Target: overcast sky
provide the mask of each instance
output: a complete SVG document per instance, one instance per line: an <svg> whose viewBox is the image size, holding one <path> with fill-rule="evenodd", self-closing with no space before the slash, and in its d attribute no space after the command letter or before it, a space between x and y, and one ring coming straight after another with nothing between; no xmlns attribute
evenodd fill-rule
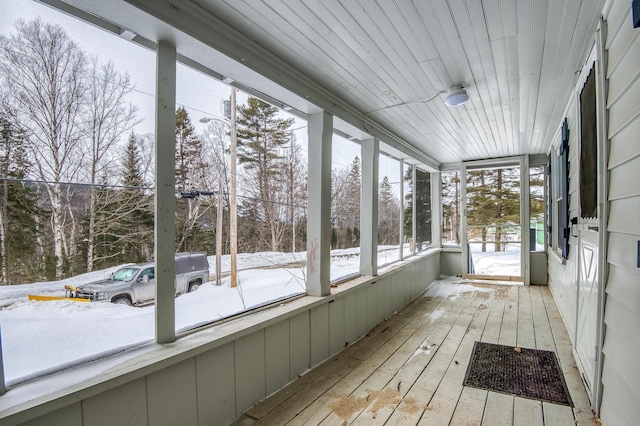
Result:
<svg viewBox="0 0 640 426"><path fill-rule="evenodd" d="M155 52L115 36L105 31L71 17L40 3L30 0L0 0L0 33L7 35L15 31L14 23L19 19L29 20L39 17L44 21L61 25L73 40L87 53L98 56L101 62L112 61L119 72L128 73L136 87L128 100L139 108L138 117L142 121L134 130L139 134L154 133ZM222 116L221 103L223 99L229 99L230 87L199 72L178 64L177 75L176 102L187 110L198 133L203 133L206 125L198 121L205 116ZM333 159L334 167L347 166L360 154L360 146L335 135L334 140ZM399 182L399 167L397 162L381 155L380 160L380 181L384 175L389 176L391 182ZM302 145L305 157L307 150L307 139L306 122L297 118L292 127L295 131L298 143ZM238 103L246 102L247 94L238 92ZM394 190L398 192L398 186L394 184ZM290 117L286 112L282 112L283 116Z"/></svg>

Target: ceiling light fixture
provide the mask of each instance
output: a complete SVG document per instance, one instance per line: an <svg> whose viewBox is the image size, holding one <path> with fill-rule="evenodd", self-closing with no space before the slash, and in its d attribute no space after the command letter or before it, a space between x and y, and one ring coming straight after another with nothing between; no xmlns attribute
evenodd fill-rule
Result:
<svg viewBox="0 0 640 426"><path fill-rule="evenodd" d="M455 107L461 105L465 103L469 100L469 96L464 88L459 88L457 89L452 89L448 92L444 102L449 107Z"/></svg>

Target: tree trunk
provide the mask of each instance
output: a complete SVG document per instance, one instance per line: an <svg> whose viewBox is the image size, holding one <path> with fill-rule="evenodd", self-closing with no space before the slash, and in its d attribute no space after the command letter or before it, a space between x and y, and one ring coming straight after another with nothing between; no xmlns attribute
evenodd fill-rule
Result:
<svg viewBox="0 0 640 426"><path fill-rule="evenodd" d="M51 224L54 241L54 254L56 258L56 279L63 279L64 253L64 216L62 210L62 198L61 189L59 184L55 184L47 187L51 205Z"/></svg>
<svg viewBox="0 0 640 426"><path fill-rule="evenodd" d="M459 208L459 196L460 178L457 172L454 175L457 181L455 185L455 214L454 219L452 223L452 227L455 227L455 238L457 243L460 244L460 232L459 219L460 215Z"/></svg>
<svg viewBox="0 0 640 426"><path fill-rule="evenodd" d="M219 179L218 188L217 217L216 224L216 285L219 286L221 285L221 279L222 269L221 265L222 245L223 212L222 209L223 204L222 201L222 183Z"/></svg>
<svg viewBox="0 0 640 426"><path fill-rule="evenodd" d="M500 221L502 214L502 192L501 194L502 186L502 170L498 168L497 173L497 184L496 182L497 190L497 204L496 219L496 223L500 223ZM496 227L495 242L495 251L498 252L502 251L502 245L500 242L502 234L502 230L501 227Z"/></svg>
<svg viewBox="0 0 640 426"><path fill-rule="evenodd" d="M487 227L483 227L482 230L482 252L486 252ZM483 189L483 192L485 189L485 175L484 171L481 171L481 185ZM486 225L488 223L482 223L482 225Z"/></svg>
<svg viewBox="0 0 640 426"><path fill-rule="evenodd" d="M7 209L8 201L8 184L7 180L3 180L3 192L1 200L2 204L0 212L0 245L1 267L2 277L0 283L0 285L9 285L8 270L8 263L7 240L6 240L8 225L8 213ZM7 165L8 161L6 161L4 165L3 176L7 176Z"/></svg>
<svg viewBox="0 0 640 426"><path fill-rule="evenodd" d="M91 185L90 194L89 219L87 242L87 264L86 266L87 272L92 272L94 264L95 225L96 205L96 194L95 187Z"/></svg>

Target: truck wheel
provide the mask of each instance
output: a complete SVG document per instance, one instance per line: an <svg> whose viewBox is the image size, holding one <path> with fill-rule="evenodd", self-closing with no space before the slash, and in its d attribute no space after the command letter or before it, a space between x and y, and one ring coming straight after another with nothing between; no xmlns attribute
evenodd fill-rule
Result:
<svg viewBox="0 0 640 426"><path fill-rule="evenodd" d="M192 292L198 289L201 284L201 280L197 280L189 284L188 292Z"/></svg>
<svg viewBox="0 0 640 426"><path fill-rule="evenodd" d="M121 296L123 297L118 297L114 299L113 299L112 303L117 304L121 304L129 306L132 306L132 304L131 300L127 297Z"/></svg>

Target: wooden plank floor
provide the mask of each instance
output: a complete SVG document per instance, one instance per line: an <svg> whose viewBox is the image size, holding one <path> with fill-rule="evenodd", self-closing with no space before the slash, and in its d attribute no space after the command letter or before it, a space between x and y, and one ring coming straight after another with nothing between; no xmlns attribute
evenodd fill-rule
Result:
<svg viewBox="0 0 640 426"><path fill-rule="evenodd" d="M393 316L380 324L363 338L244 413L234 424L239 425L486 425L595 425L586 394L573 358L570 341L550 292L546 286L506 286L486 284L456 284L449 281L439 281ZM462 384L475 341L556 351L575 407L570 407L466 387Z"/></svg>

